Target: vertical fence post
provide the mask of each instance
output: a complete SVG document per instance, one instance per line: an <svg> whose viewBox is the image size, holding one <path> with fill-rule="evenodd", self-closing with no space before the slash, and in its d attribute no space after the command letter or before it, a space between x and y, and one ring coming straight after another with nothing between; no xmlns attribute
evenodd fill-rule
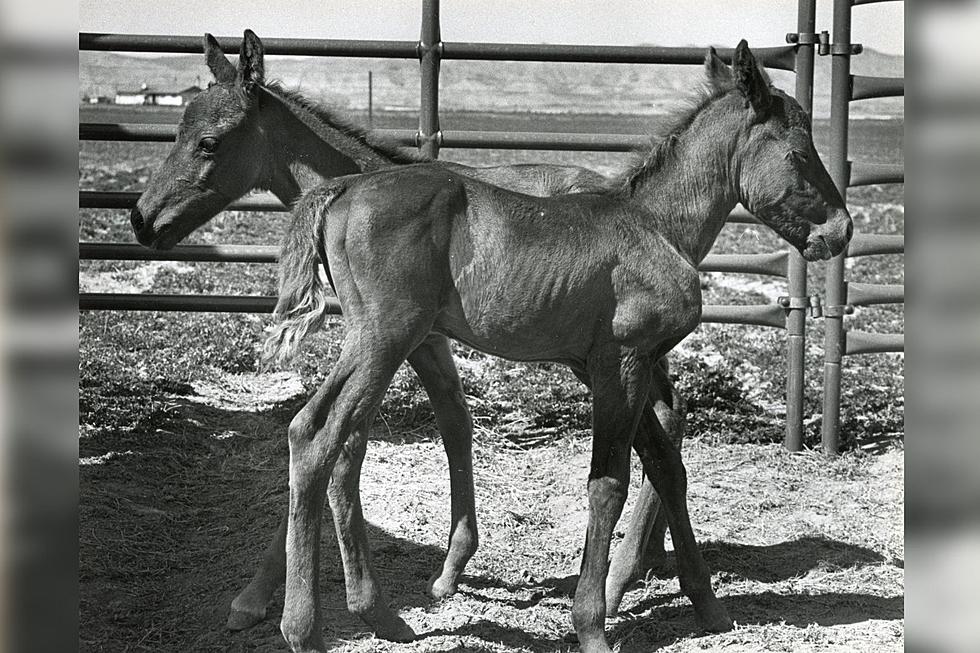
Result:
<svg viewBox="0 0 980 653"><path fill-rule="evenodd" d="M418 48L421 72L421 88L419 126L417 138L418 146L422 155L434 159L438 157L441 135L438 112L440 58L442 50L439 16L439 0L423 0L421 33Z"/></svg>
<svg viewBox="0 0 980 653"><path fill-rule="evenodd" d="M829 455L837 455L839 448L841 402L841 368L845 345L844 319L846 299L844 272L845 251L827 263L824 318L825 332L825 354L822 441L823 451ZM845 201L850 177L850 165L848 159L848 131L850 92L851 20L851 0L834 0L833 28L831 49L832 61L831 96L831 138L830 175Z"/></svg>
<svg viewBox="0 0 980 653"><path fill-rule="evenodd" d="M787 309L787 367L785 448L791 451L801 451L803 446L803 409L805 382L805 349L806 309L801 303L791 303ZM796 62L796 82L795 95L802 108L812 115L812 106L815 46L812 38L801 39L799 35L814 35L816 26L816 0L799 0L798 11ZM788 258L788 293L790 298L805 298L807 294L807 271L806 262L795 248L790 248Z"/></svg>

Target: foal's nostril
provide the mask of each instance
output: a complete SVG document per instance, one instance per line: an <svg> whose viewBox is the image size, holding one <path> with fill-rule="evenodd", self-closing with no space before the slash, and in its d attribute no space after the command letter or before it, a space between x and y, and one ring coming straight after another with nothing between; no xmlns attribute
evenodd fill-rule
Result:
<svg viewBox="0 0 980 653"><path fill-rule="evenodd" d="M145 224L143 216L139 209L137 207L133 207L130 217L132 228L137 232L141 231Z"/></svg>
<svg viewBox="0 0 980 653"><path fill-rule="evenodd" d="M849 241L851 240L853 233L853 223L849 221L847 224L846 233L846 240Z"/></svg>

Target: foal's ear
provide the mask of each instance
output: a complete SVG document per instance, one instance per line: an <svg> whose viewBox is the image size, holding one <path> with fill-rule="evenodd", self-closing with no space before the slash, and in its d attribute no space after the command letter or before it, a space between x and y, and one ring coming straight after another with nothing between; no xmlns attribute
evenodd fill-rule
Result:
<svg viewBox="0 0 980 653"><path fill-rule="evenodd" d="M770 81L767 74L760 68L746 41L742 39L736 48L733 59L734 75L735 84L738 89L745 97L758 115L765 115L769 108L771 102Z"/></svg>
<svg viewBox="0 0 980 653"><path fill-rule="evenodd" d="M705 71L708 81L712 86L717 87L730 86L732 82L732 72L728 65L719 57L714 47L709 47L704 63Z"/></svg>
<svg viewBox="0 0 980 653"><path fill-rule="evenodd" d="M209 33L205 33L204 38L204 50L207 65L218 83L227 83L233 81L237 74L234 66L228 59L220 47L216 39Z"/></svg>
<svg viewBox="0 0 980 653"><path fill-rule="evenodd" d="M264 48L261 41L257 35L249 29L245 29L239 60L238 76L242 88L246 95L250 95L256 87L264 83Z"/></svg>

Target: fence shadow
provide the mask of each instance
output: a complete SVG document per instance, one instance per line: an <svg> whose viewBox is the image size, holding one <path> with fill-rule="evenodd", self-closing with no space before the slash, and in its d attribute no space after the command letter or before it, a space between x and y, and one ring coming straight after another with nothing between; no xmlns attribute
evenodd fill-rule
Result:
<svg viewBox="0 0 980 653"><path fill-rule="evenodd" d="M143 421L127 429L93 429L85 434L79 478L79 531L80 649L85 650L116 650L111 642L140 642L145 651L216 650L282 650L282 638L278 631L283 592L278 590L262 623L242 633L229 633L224 627L232 598L247 584L288 505L287 426L301 400L257 412L216 407L197 403L193 396L177 398L167 420ZM374 562L392 607L398 610L432 605L425 586L429 576L443 562L443 548L421 544L367 524ZM324 509L321 551L321 597L325 618L343 638L365 633L365 626L347 612L344 581L329 508Z"/></svg>

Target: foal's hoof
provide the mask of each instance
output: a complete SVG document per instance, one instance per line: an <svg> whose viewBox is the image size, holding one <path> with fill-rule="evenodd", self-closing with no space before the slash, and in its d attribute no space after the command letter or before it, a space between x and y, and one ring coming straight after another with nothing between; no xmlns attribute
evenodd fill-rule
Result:
<svg viewBox="0 0 980 653"><path fill-rule="evenodd" d="M413 629L400 617L396 615L384 622L376 625L374 630L376 637L390 641L404 643L410 642L416 640L416 635Z"/></svg>
<svg viewBox="0 0 980 653"><path fill-rule="evenodd" d="M444 579L440 576L433 576L428 583L428 592L435 600L441 600L449 597L455 594L458 590L457 581Z"/></svg>
<svg viewBox="0 0 980 653"><path fill-rule="evenodd" d="M229 614L226 625L229 630L236 631L244 630L252 627L262 622L265 618L265 611L258 613L249 611L237 610L233 607Z"/></svg>
<svg viewBox="0 0 980 653"><path fill-rule="evenodd" d="M734 629L734 624L727 612L719 603L716 608L702 612L696 612L698 622L705 631L712 632L725 632Z"/></svg>

